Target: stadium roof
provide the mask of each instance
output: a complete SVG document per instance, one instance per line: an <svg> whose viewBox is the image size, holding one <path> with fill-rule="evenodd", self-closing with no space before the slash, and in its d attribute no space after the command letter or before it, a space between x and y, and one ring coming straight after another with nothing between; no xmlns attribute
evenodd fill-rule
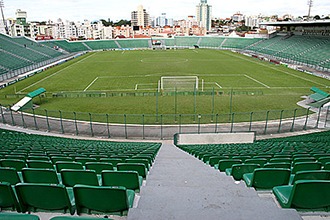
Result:
<svg viewBox="0 0 330 220"><path fill-rule="evenodd" d="M269 22L262 22L258 25L275 26L330 26L330 19L325 19L327 20L322 20L304 21L287 21Z"/></svg>

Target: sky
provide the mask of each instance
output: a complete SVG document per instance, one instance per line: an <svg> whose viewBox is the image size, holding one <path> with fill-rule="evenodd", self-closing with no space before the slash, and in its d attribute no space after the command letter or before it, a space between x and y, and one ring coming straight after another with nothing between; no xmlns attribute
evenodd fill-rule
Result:
<svg viewBox="0 0 330 220"><path fill-rule="evenodd" d="M187 18L188 15L196 15L196 6L201 0L109 0L21 0L3 0L4 4L4 10L5 18L15 18L15 10L20 9L27 12L27 21L39 21L56 20L61 17L63 20L78 21L83 21L85 18L91 21L109 18L114 21L125 19L130 20L131 11L136 10L138 5L142 5L146 9L150 16L157 17L162 13L167 13L167 18L180 19ZM240 12L245 15L272 15L276 14L280 16L286 14L290 14L296 16L300 16L307 15L308 9L307 0L234 0L208 0L208 4L212 6L212 17L221 18L227 18L237 12ZM330 0L314 0L313 7L311 13L313 15L326 15L330 14Z"/></svg>

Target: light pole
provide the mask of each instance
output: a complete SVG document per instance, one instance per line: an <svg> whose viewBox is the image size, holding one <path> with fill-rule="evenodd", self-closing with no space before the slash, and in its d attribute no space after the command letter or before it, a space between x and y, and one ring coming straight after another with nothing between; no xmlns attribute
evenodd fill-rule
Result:
<svg viewBox="0 0 330 220"><path fill-rule="evenodd" d="M9 35L9 31L7 26L7 22L5 20L4 13L3 12L4 4L3 0L0 0L0 6L2 17L3 22L5 27L6 34Z"/></svg>
<svg viewBox="0 0 330 220"><path fill-rule="evenodd" d="M308 21L310 19L311 9L313 6L313 0L308 0L307 5L308 3L309 8L308 13L308 19L307 17Z"/></svg>

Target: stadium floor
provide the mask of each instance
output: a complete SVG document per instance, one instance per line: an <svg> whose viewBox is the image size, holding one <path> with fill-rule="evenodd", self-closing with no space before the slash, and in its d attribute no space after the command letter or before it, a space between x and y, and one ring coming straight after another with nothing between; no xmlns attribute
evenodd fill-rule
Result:
<svg viewBox="0 0 330 220"><path fill-rule="evenodd" d="M201 161L182 151L169 142L165 142L162 146L154 164L147 178L146 186L142 187L141 192L141 196L137 208L130 209L127 220L164 219L220 219L224 220L241 219L258 219L263 220L267 219L280 220L302 219L298 212L292 209L280 209L271 197L259 197L257 193L253 188L247 188L243 181L236 185L232 178L212 168Z"/></svg>

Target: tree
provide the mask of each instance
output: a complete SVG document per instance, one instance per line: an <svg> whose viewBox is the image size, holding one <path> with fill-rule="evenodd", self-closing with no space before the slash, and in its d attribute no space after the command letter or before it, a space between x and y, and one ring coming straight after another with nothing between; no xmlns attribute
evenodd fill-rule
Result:
<svg viewBox="0 0 330 220"><path fill-rule="evenodd" d="M109 27L109 26L113 26L113 22L111 21L107 21L103 19L100 19L100 20L104 26Z"/></svg>
<svg viewBox="0 0 330 220"><path fill-rule="evenodd" d="M131 21L121 19L121 20L115 23L114 22L114 26L120 26L125 25L123 26L130 25L131 25Z"/></svg>

